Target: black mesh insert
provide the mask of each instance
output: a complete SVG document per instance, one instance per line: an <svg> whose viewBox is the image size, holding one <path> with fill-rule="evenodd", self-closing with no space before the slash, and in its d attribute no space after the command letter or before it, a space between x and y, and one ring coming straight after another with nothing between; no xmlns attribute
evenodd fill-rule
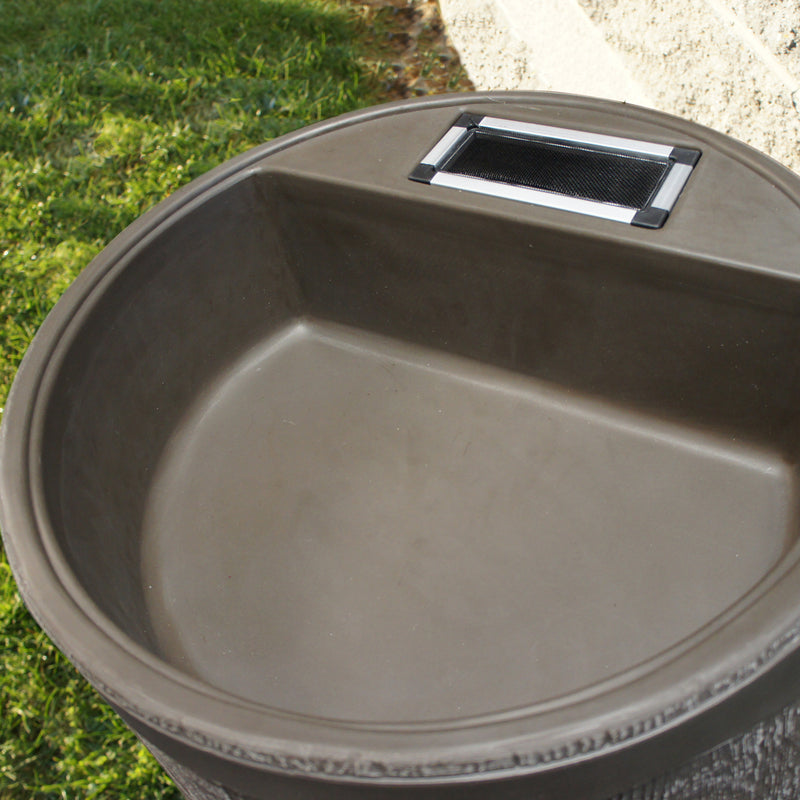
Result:
<svg viewBox="0 0 800 800"><path fill-rule="evenodd" d="M475 132L464 147L443 169L448 172L547 191L569 196L621 206L640 209L646 206L670 162L641 156L590 149L582 146L533 140L524 140L508 136Z"/></svg>

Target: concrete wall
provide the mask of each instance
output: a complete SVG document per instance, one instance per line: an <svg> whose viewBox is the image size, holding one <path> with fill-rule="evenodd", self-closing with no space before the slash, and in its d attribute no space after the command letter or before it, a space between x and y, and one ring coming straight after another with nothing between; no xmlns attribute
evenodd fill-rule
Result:
<svg viewBox="0 0 800 800"><path fill-rule="evenodd" d="M705 124L743 140L800 173L800 0L439 0L449 36L477 89L542 89L600 96L650 106Z"/></svg>

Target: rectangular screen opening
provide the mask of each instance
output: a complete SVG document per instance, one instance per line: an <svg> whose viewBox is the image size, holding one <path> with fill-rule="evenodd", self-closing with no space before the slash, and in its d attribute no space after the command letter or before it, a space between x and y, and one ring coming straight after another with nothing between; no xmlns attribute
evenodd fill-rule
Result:
<svg viewBox="0 0 800 800"><path fill-rule="evenodd" d="M699 151L593 133L463 114L409 176L413 180L601 217L644 227L657 228L664 224L700 155Z"/></svg>

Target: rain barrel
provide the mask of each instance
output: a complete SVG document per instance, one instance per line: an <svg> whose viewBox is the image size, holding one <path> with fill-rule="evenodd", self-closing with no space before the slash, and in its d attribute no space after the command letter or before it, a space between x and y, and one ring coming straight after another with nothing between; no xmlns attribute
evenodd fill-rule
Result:
<svg viewBox="0 0 800 800"><path fill-rule="evenodd" d="M650 110L593 99L542 93L486 93L426 98L363 110L277 138L196 180L133 223L85 269L47 318L22 363L5 410L0 444L0 502L3 539L22 596L41 626L158 758L190 800L393 798L592 800L795 798L800 784L800 580L797 484L800 426L800 178L757 152L712 130Z"/></svg>

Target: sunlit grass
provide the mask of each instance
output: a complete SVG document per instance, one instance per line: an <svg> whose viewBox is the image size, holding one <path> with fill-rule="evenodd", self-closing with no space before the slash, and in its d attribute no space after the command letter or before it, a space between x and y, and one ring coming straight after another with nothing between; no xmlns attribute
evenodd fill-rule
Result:
<svg viewBox="0 0 800 800"><path fill-rule="evenodd" d="M337 3L324 0L145 0L67 1L3 0L0 5L0 196L4 199L0 227L0 313L5 321L0 332L0 407L21 354L43 314L87 260L143 211L207 169L258 143L318 119L325 118L377 100L377 86L365 76L358 47L358 18Z"/></svg>
<svg viewBox="0 0 800 800"><path fill-rule="evenodd" d="M356 4L341 0L0 0L0 361L0 407L4 406L12 377L36 329L66 287L99 250L143 212L193 178L250 147L311 122L385 99L374 29L368 30ZM47 798L178 798L178 793L154 761L38 629L20 602L4 555L0 560L0 641L4 670L0 691L0 800Z"/></svg>

